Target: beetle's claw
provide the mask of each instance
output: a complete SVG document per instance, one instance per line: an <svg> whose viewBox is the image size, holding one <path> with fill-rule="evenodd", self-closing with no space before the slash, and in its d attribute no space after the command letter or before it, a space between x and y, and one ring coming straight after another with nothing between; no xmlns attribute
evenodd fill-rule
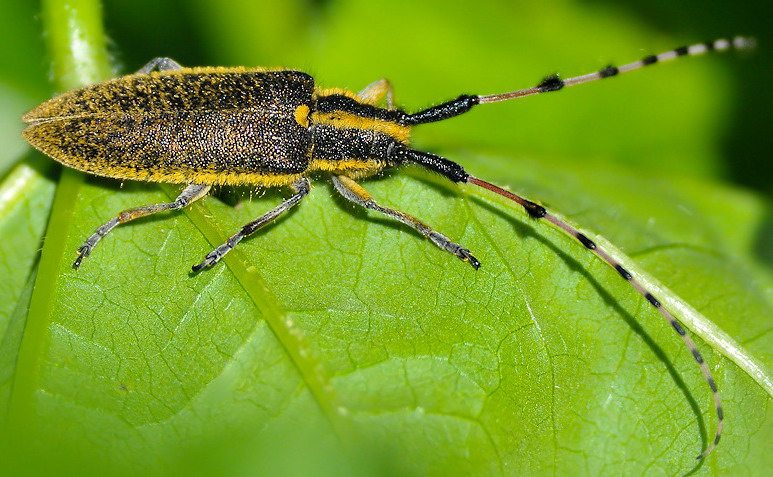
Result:
<svg viewBox="0 0 773 477"><path fill-rule="evenodd" d="M83 259L89 256L92 249L92 246L88 244L85 244L78 248L76 252L78 256L72 265L72 269L78 269L82 263Z"/></svg>
<svg viewBox="0 0 773 477"><path fill-rule="evenodd" d="M479 260L473 256L469 250L463 248L458 251L458 255L461 260L467 262L475 269L478 270L481 264Z"/></svg>

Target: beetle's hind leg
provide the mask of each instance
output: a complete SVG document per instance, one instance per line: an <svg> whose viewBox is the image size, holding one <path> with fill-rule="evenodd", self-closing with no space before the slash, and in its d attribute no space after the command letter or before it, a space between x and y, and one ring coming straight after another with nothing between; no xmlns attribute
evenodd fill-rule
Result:
<svg viewBox="0 0 773 477"><path fill-rule="evenodd" d="M183 67L181 65L172 59L167 57L156 57L151 60L140 69L136 72L139 74L147 74L155 70L160 71L181 69Z"/></svg>
<svg viewBox="0 0 773 477"><path fill-rule="evenodd" d="M226 240L226 242L207 254L204 260L200 263L192 267L192 272L199 272L203 267L211 266L218 262L222 257L236 246L241 240L275 219L301 201L309 192L311 188L311 184L307 178L302 178L290 185L296 194L286 200L281 204L255 220L243 226L241 230Z"/></svg>
<svg viewBox="0 0 773 477"><path fill-rule="evenodd" d="M210 189L210 185L202 185L192 184L187 186L173 202L156 204L129 209L123 211L97 229L84 243L77 251L78 257L72 265L75 269L79 268L83 259L89 256L91 252L98 242L117 226L135 219L167 210L173 210L182 208L199 199L205 196Z"/></svg>
<svg viewBox="0 0 773 477"><path fill-rule="evenodd" d="M332 175L333 185L339 193L345 198L363 207L382 213L399 221L413 228L425 237L430 239L436 246L453 254L463 261L467 262L476 269L480 268L480 263L469 251L433 229L414 217L398 210L379 205L364 188L349 177Z"/></svg>

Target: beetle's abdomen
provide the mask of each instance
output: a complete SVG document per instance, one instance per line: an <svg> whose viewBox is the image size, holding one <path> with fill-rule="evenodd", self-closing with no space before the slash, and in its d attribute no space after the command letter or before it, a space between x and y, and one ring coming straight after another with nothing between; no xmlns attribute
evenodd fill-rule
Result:
<svg viewBox="0 0 773 477"><path fill-rule="evenodd" d="M290 71L249 71L240 69L196 68L129 76L72 91L43 104L23 117L30 125L24 132L25 138L37 148L66 165L94 174L126 179L184 183L241 184L277 185L290 182L307 170L311 152L311 138L306 125L314 82L307 74Z"/></svg>

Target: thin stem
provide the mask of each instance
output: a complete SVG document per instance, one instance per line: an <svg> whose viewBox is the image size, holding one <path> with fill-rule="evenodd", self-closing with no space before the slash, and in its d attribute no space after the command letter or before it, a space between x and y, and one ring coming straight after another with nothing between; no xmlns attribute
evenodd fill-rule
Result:
<svg viewBox="0 0 773 477"><path fill-rule="evenodd" d="M66 168L62 174L55 197L38 268L38 273L18 357L8 412L11 436L31 436L37 427L35 423L38 418L36 392L40 388L39 377L40 361L49 331L50 318L53 308L53 298L63 263L62 258L76 198L83 181L83 174ZM101 6L99 0L43 0L42 5L42 16L51 63L55 90L66 90L109 77L111 72L101 20Z"/></svg>

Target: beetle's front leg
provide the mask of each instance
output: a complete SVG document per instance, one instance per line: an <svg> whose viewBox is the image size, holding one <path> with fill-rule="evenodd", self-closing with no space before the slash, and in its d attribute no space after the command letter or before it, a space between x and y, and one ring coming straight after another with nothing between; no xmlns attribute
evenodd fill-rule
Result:
<svg viewBox="0 0 773 477"><path fill-rule="evenodd" d="M367 86L361 91L357 95L364 103L376 106L382 99L386 98L387 109L391 110L394 109L394 90L390 81L384 78L382 78L374 82Z"/></svg>
<svg viewBox="0 0 773 477"><path fill-rule="evenodd" d="M454 242L444 235L436 231L411 215L395 209L379 205L363 187L347 176L339 176L333 175L332 178L335 189L345 198L356 204L371 210L379 212L395 219L413 228L426 238L430 239L436 246L453 254L476 269L480 268L480 262L471 254L469 250Z"/></svg>

